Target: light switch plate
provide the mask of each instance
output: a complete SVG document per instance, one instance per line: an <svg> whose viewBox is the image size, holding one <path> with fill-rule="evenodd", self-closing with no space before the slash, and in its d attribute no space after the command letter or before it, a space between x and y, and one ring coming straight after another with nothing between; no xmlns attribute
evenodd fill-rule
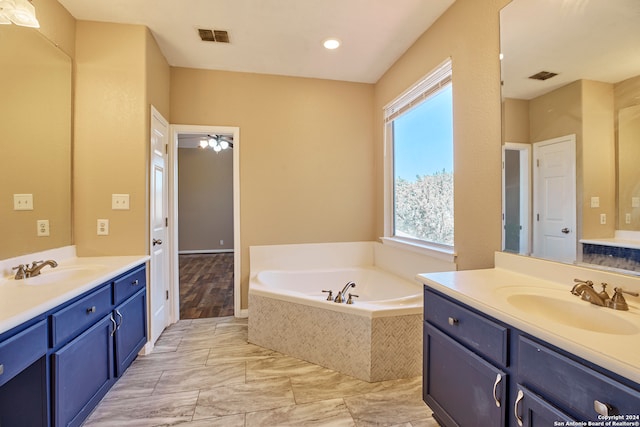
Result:
<svg viewBox="0 0 640 427"><path fill-rule="evenodd" d="M14 194L14 210L33 210L33 194Z"/></svg>
<svg viewBox="0 0 640 427"><path fill-rule="evenodd" d="M37 236L48 236L50 235L49 222L48 220L37 220Z"/></svg>
<svg viewBox="0 0 640 427"><path fill-rule="evenodd" d="M109 220L107 219L98 219L97 222L97 235L108 235L109 233Z"/></svg>
<svg viewBox="0 0 640 427"><path fill-rule="evenodd" d="M112 209L115 210L130 210L129 203L130 198L129 194L112 194Z"/></svg>
<svg viewBox="0 0 640 427"><path fill-rule="evenodd" d="M598 208L600 205L599 197L595 196L593 197L591 197L590 206L592 208Z"/></svg>

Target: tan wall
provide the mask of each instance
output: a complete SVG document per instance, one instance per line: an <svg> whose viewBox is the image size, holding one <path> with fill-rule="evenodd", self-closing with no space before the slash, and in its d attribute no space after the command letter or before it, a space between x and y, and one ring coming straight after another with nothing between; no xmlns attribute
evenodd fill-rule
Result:
<svg viewBox="0 0 640 427"><path fill-rule="evenodd" d="M43 34L63 51L73 59L75 55L75 31L76 19L56 0L32 0L34 6L36 10L36 16L40 24L39 32Z"/></svg>
<svg viewBox="0 0 640 427"><path fill-rule="evenodd" d="M144 26L78 21L76 45L76 108L74 162L74 231L78 254L85 256L145 254L147 250L147 161L149 126L149 115L146 94L146 36L148 31ZM118 211L111 210L111 197L113 193L130 193L130 210ZM97 219L109 219L111 233L107 236L97 236L96 231Z"/></svg>
<svg viewBox="0 0 640 427"><path fill-rule="evenodd" d="M374 204L373 137L374 128L371 115L373 85L313 79L179 68L171 68L171 121L176 124L240 126L240 174L241 208L242 306L247 308L247 298L249 263L248 249L249 245L372 240L375 236L373 226L375 218Z"/></svg>
<svg viewBox="0 0 640 427"><path fill-rule="evenodd" d="M582 213L582 238L602 238L613 237L616 229L616 171L614 131L614 93L612 84L593 81L582 80L582 180L583 184ZM590 201L592 196L599 196L600 208L590 208ZM600 224L600 214L606 214L606 224Z"/></svg>
<svg viewBox="0 0 640 427"><path fill-rule="evenodd" d="M499 9L509 2L505 0L457 0L386 73L376 85L374 106L375 122L374 128L376 180L374 184L376 196L376 213L375 237L381 236L384 229L382 108L389 102L448 57L452 58L453 78L455 229L455 246L458 256L458 269L486 268L493 266L494 251L500 250L501 239L501 121L499 46Z"/></svg>
<svg viewBox="0 0 640 427"><path fill-rule="evenodd" d="M234 244L233 225L233 153L230 149L217 153L210 149L205 150L189 148L182 148L178 150L179 244L179 251L199 251L233 249ZM221 246L220 240L225 241Z"/></svg>
<svg viewBox="0 0 640 427"><path fill-rule="evenodd" d="M520 143L530 143L529 100L513 99L504 99L502 111L503 142Z"/></svg>

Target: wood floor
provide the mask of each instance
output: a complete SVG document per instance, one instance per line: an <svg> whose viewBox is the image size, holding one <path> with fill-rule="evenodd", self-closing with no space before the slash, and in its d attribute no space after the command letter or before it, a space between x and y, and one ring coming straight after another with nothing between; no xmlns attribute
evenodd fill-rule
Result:
<svg viewBox="0 0 640 427"><path fill-rule="evenodd" d="M180 307L180 319L191 319L233 316L234 295L233 282L233 253L219 253L217 254L189 254L179 255Z"/></svg>

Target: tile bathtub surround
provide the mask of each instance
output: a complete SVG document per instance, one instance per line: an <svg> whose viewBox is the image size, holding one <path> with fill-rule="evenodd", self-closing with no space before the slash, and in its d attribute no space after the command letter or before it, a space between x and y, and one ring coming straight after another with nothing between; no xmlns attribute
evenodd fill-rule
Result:
<svg viewBox="0 0 640 427"><path fill-rule="evenodd" d="M184 320L169 327L160 337L153 352L147 356L139 356L85 422L85 427L178 425L187 427L312 426L378 426L437 427L431 415L432 411L422 402L420 377L369 383L247 342L247 319L223 318Z"/></svg>
<svg viewBox="0 0 640 427"><path fill-rule="evenodd" d="M422 373L422 314L371 318L355 314L341 312L250 294L249 342L323 366L363 380L372 382L415 377Z"/></svg>

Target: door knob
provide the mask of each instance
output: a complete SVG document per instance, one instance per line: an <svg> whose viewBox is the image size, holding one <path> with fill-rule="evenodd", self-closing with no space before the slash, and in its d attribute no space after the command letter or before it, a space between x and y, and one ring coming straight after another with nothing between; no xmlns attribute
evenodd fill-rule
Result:
<svg viewBox="0 0 640 427"><path fill-rule="evenodd" d="M566 228L564 228L560 231L565 234L569 234L570 233L570 229L565 227Z"/></svg>
<svg viewBox="0 0 640 427"><path fill-rule="evenodd" d="M160 239L153 239L153 246L157 245L161 245L162 244L162 240Z"/></svg>

